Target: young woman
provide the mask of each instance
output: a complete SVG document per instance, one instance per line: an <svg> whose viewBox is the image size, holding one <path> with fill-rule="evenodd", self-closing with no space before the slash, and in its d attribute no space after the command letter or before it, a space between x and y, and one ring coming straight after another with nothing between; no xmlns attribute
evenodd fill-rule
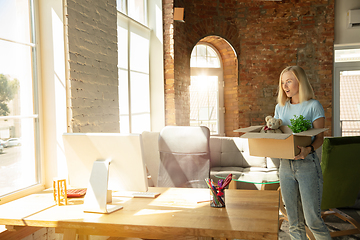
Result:
<svg viewBox="0 0 360 240"><path fill-rule="evenodd" d="M328 229L321 217L321 204L323 183L322 172L319 159L314 151L323 144L323 132L314 137L312 143L308 146L298 146L300 153L293 159L281 159L279 172L281 191L287 212L290 227L289 228L291 239L306 239L305 222L314 235L316 239L331 239ZM302 115L306 119L312 121L312 128L323 128L325 123L325 117L323 108L319 101L315 100L314 92L308 80L305 72L301 67L295 66L291 66L286 68L281 72L279 82L278 104L276 105L274 117L282 120L284 125L291 125L290 120L296 116Z"/></svg>

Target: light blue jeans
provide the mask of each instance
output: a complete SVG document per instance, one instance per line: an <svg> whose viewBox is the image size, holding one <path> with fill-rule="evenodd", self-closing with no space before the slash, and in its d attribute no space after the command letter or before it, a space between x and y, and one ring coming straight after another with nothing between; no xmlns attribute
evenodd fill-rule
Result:
<svg viewBox="0 0 360 240"><path fill-rule="evenodd" d="M319 159L315 153L311 153L304 160L281 159L280 164L280 171L279 169L281 192L288 216L289 224L289 231L291 239L306 239L305 223L312 232L316 239L331 239L329 231L322 218L321 217L321 204L323 185L323 179Z"/></svg>

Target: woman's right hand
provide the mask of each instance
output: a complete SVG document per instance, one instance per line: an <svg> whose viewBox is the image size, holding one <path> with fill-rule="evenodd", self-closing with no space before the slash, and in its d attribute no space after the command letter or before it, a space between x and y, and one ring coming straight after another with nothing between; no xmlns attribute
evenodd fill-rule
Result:
<svg viewBox="0 0 360 240"><path fill-rule="evenodd" d="M306 156L311 153L311 148L309 147L296 146L300 149L300 153L299 154L295 156L294 160L306 159L305 158Z"/></svg>

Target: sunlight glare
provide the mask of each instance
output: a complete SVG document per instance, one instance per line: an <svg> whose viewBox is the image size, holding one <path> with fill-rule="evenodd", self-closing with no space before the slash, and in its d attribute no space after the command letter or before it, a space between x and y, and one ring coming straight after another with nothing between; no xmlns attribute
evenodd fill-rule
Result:
<svg viewBox="0 0 360 240"><path fill-rule="evenodd" d="M173 213L182 211L180 210L164 210L148 209L143 209L141 210L135 214L134 214L135 216L146 215L158 214Z"/></svg>
<svg viewBox="0 0 360 240"><path fill-rule="evenodd" d="M210 193L209 189L200 189L195 188L191 189L187 189L187 194L185 195L175 189L169 189L151 202L149 205L152 206L175 207L176 208L187 208L194 209L208 205L210 200Z"/></svg>

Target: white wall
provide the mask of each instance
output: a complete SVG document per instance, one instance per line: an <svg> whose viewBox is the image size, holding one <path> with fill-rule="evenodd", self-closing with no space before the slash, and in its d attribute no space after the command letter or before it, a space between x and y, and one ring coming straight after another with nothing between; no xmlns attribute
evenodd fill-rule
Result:
<svg viewBox="0 0 360 240"><path fill-rule="evenodd" d="M353 9L360 9L360 0L335 0L335 45L342 44L359 44L360 42L360 27L356 27L349 29L347 27L347 11Z"/></svg>
<svg viewBox="0 0 360 240"><path fill-rule="evenodd" d="M149 17L149 25L150 29L152 29L150 41L150 85L151 97L150 102L151 118L151 131L159 132L165 125L165 116L164 83L164 70L163 61L164 57L163 50L163 21L162 4L162 0L148 0L149 8L149 12L152 13Z"/></svg>
<svg viewBox="0 0 360 240"><path fill-rule="evenodd" d="M62 134L67 131L66 108L66 88L65 65L64 35L63 18L63 4L61 0L39 0L39 20L41 63L40 67L41 71L41 85L42 89L41 94L41 121L43 133L42 138L42 153L45 164L43 166L45 177L45 184L47 188L51 186L53 177L60 177L64 172L66 166L62 138Z"/></svg>

